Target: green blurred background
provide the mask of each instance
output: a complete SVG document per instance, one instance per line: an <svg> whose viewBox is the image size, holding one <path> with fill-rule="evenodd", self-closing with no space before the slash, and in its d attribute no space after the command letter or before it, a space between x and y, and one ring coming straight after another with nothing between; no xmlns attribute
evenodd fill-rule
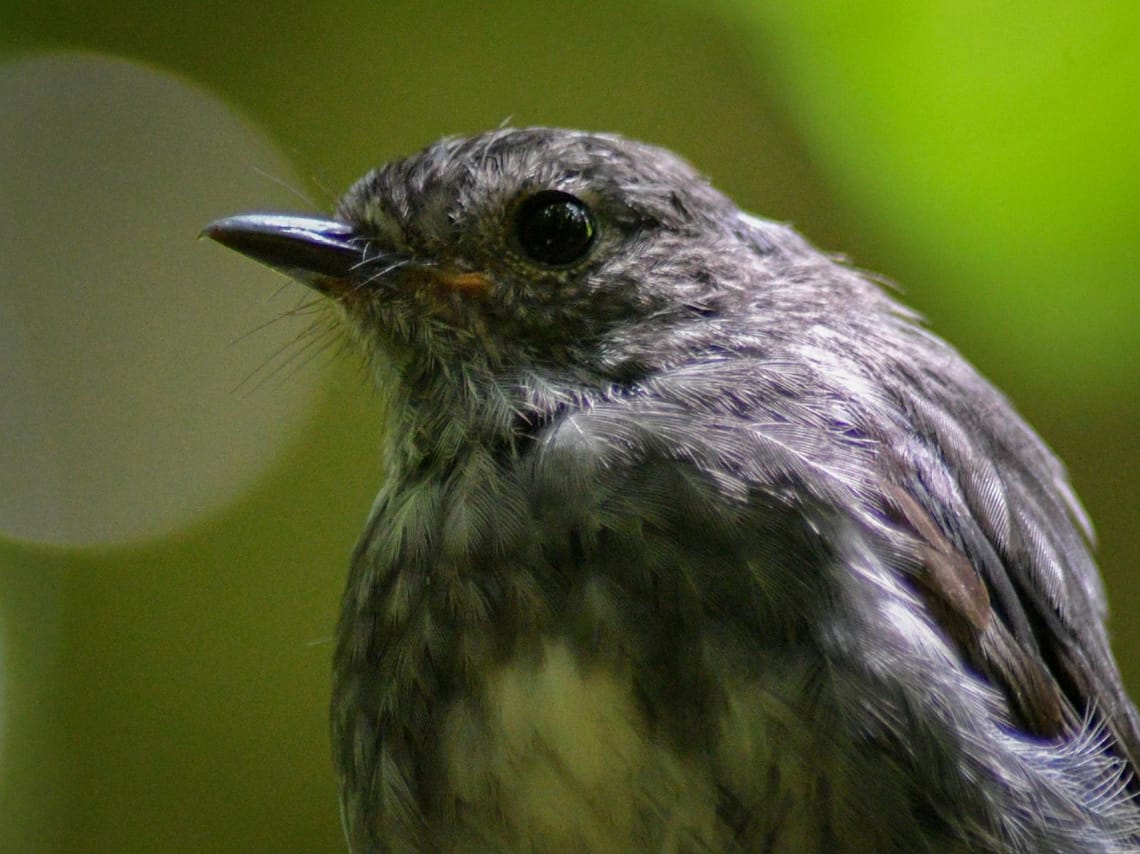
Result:
<svg viewBox="0 0 1140 854"><path fill-rule="evenodd" d="M154 192L125 191L157 252L186 250L178 293L229 329L220 306L234 294L254 306L278 286L210 244L193 245L195 230L211 217L261 207L323 208L361 172L445 134L482 130L505 121L613 130L683 152L746 209L793 223L814 241L898 282L911 303L1003 389L1064 459L1098 529L1117 653L1129 684L1140 692L1140 587L1135 570L1140 464L1140 144L1140 6L1126 2L634 2L470 3L356 2L288 7L255 3L9 2L0 9L0 63L22 62L48 51L79 50L138 62L139 74L161 75L273 143L294 174L268 154L252 156L242 197L178 211L191 180L203 195L233 193L228 168L207 144L186 146L173 173L154 168L171 139L143 107L116 123L130 138L136 172L156 175ZM49 532L68 528L69 508L45 536L0 527L0 849L31 852L340 851L342 847L326 735L329 646L346 560L378 483L376 408L355 361L330 353L288 361L293 338L271 326L257 333L289 368L250 388L236 371L217 393L251 414L295 399L294 426L256 450L268 460L244 473L245 452L215 449L238 479L230 491L143 535L122 519L89 546ZM73 216L0 199L0 221L32 230L20 247L27 259L46 257L72 233L93 233L114 257L144 238L119 228L77 189ZM0 278L0 322L7 295L51 288L91 313L100 308L99 291L83 266L61 279ZM98 432L109 446L149 427L129 420L153 392L126 382L109 388L95 406L123 414L122 433ZM117 485L140 512L179 454L177 442ZM207 393L168 427L195 437L230 417ZM8 496L44 495L37 468L9 458L0 472ZM120 151L68 130L66 110L49 134L83 150L88 171ZM98 273L115 294L162 288L165 268L116 279L114 263ZM195 332L198 347L227 359L249 356L246 338ZM3 408L15 414L37 391L34 383L4 393ZM154 305L122 320L125 341ZM169 354L143 349L131 361L169 363ZM83 479L82 458L67 474Z"/></svg>

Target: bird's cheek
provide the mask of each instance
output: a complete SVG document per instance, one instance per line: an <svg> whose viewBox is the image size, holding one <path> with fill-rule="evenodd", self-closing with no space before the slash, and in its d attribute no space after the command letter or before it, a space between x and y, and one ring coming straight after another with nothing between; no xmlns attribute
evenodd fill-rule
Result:
<svg viewBox="0 0 1140 854"><path fill-rule="evenodd" d="M396 285L398 290L410 293L432 304L462 308L465 304L484 301L495 292L495 282L487 275L480 272L460 270L448 267L424 267L404 271Z"/></svg>
<svg viewBox="0 0 1140 854"><path fill-rule="evenodd" d="M453 325L465 327L482 314L485 304L492 299L496 291L495 282L488 276L479 272L463 271L445 266L404 270L393 284L392 310L408 313L421 319L434 318ZM376 297L382 300L385 295L381 294Z"/></svg>
<svg viewBox="0 0 1140 854"><path fill-rule="evenodd" d="M482 273L465 271L456 271L445 269L431 270L431 275L442 288L470 297L480 297L486 295L492 288L492 280Z"/></svg>

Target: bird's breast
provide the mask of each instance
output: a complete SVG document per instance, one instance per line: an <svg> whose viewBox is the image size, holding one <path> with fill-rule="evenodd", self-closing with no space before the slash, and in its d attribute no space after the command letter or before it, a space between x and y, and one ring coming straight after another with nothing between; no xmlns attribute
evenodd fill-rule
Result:
<svg viewBox="0 0 1140 854"><path fill-rule="evenodd" d="M711 844L717 837L717 789L706 767L693 758L685 759L652 738L649 724L639 704L631 675L608 667L584 669L564 642L547 642L538 658L510 663L490 676L480 697L455 703L447 718L443 743L447 772L455 797L470 817L497 814L508 817L508 850L552 850L627 851L646 835Z"/></svg>
<svg viewBox="0 0 1140 854"><path fill-rule="evenodd" d="M819 767L805 752L804 734L773 698L780 692L743 684L729 692L719 717L713 750L685 750L683 745L669 745L655 731L654 710L646 709L632 672L611 663L585 666L566 642L547 640L540 655L509 663L489 676L480 695L455 702L447 716L441 741L446 773L456 804L456 816L467 838L482 838L490 850L621 852L643 850L678 852L749 850L759 834L769 833L767 851L817 850L826 823L819 818ZM763 815L756 815L758 796L764 798Z"/></svg>

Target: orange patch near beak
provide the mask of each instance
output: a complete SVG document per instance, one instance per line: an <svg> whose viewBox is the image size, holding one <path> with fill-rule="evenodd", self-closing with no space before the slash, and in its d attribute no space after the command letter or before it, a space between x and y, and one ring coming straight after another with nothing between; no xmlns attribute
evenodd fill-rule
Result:
<svg viewBox="0 0 1140 854"><path fill-rule="evenodd" d="M314 278L310 286L326 296L339 300L352 297L358 291L358 287L350 280L345 278L329 276L319 276Z"/></svg>
<svg viewBox="0 0 1140 854"><path fill-rule="evenodd" d="M491 281L485 276L479 273L471 272L456 272L434 269L431 272L432 277L448 288L472 294L480 293L490 289Z"/></svg>

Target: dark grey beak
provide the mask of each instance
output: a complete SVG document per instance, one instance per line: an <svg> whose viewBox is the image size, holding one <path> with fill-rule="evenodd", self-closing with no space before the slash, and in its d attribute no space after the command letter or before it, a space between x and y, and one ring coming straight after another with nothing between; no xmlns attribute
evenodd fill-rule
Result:
<svg viewBox="0 0 1140 854"><path fill-rule="evenodd" d="M359 276L359 269L366 260L366 242L358 236L350 225L335 220L285 214L253 213L219 219L206 226L201 233L225 246L263 263L321 292L332 294L346 290L351 279Z"/></svg>

